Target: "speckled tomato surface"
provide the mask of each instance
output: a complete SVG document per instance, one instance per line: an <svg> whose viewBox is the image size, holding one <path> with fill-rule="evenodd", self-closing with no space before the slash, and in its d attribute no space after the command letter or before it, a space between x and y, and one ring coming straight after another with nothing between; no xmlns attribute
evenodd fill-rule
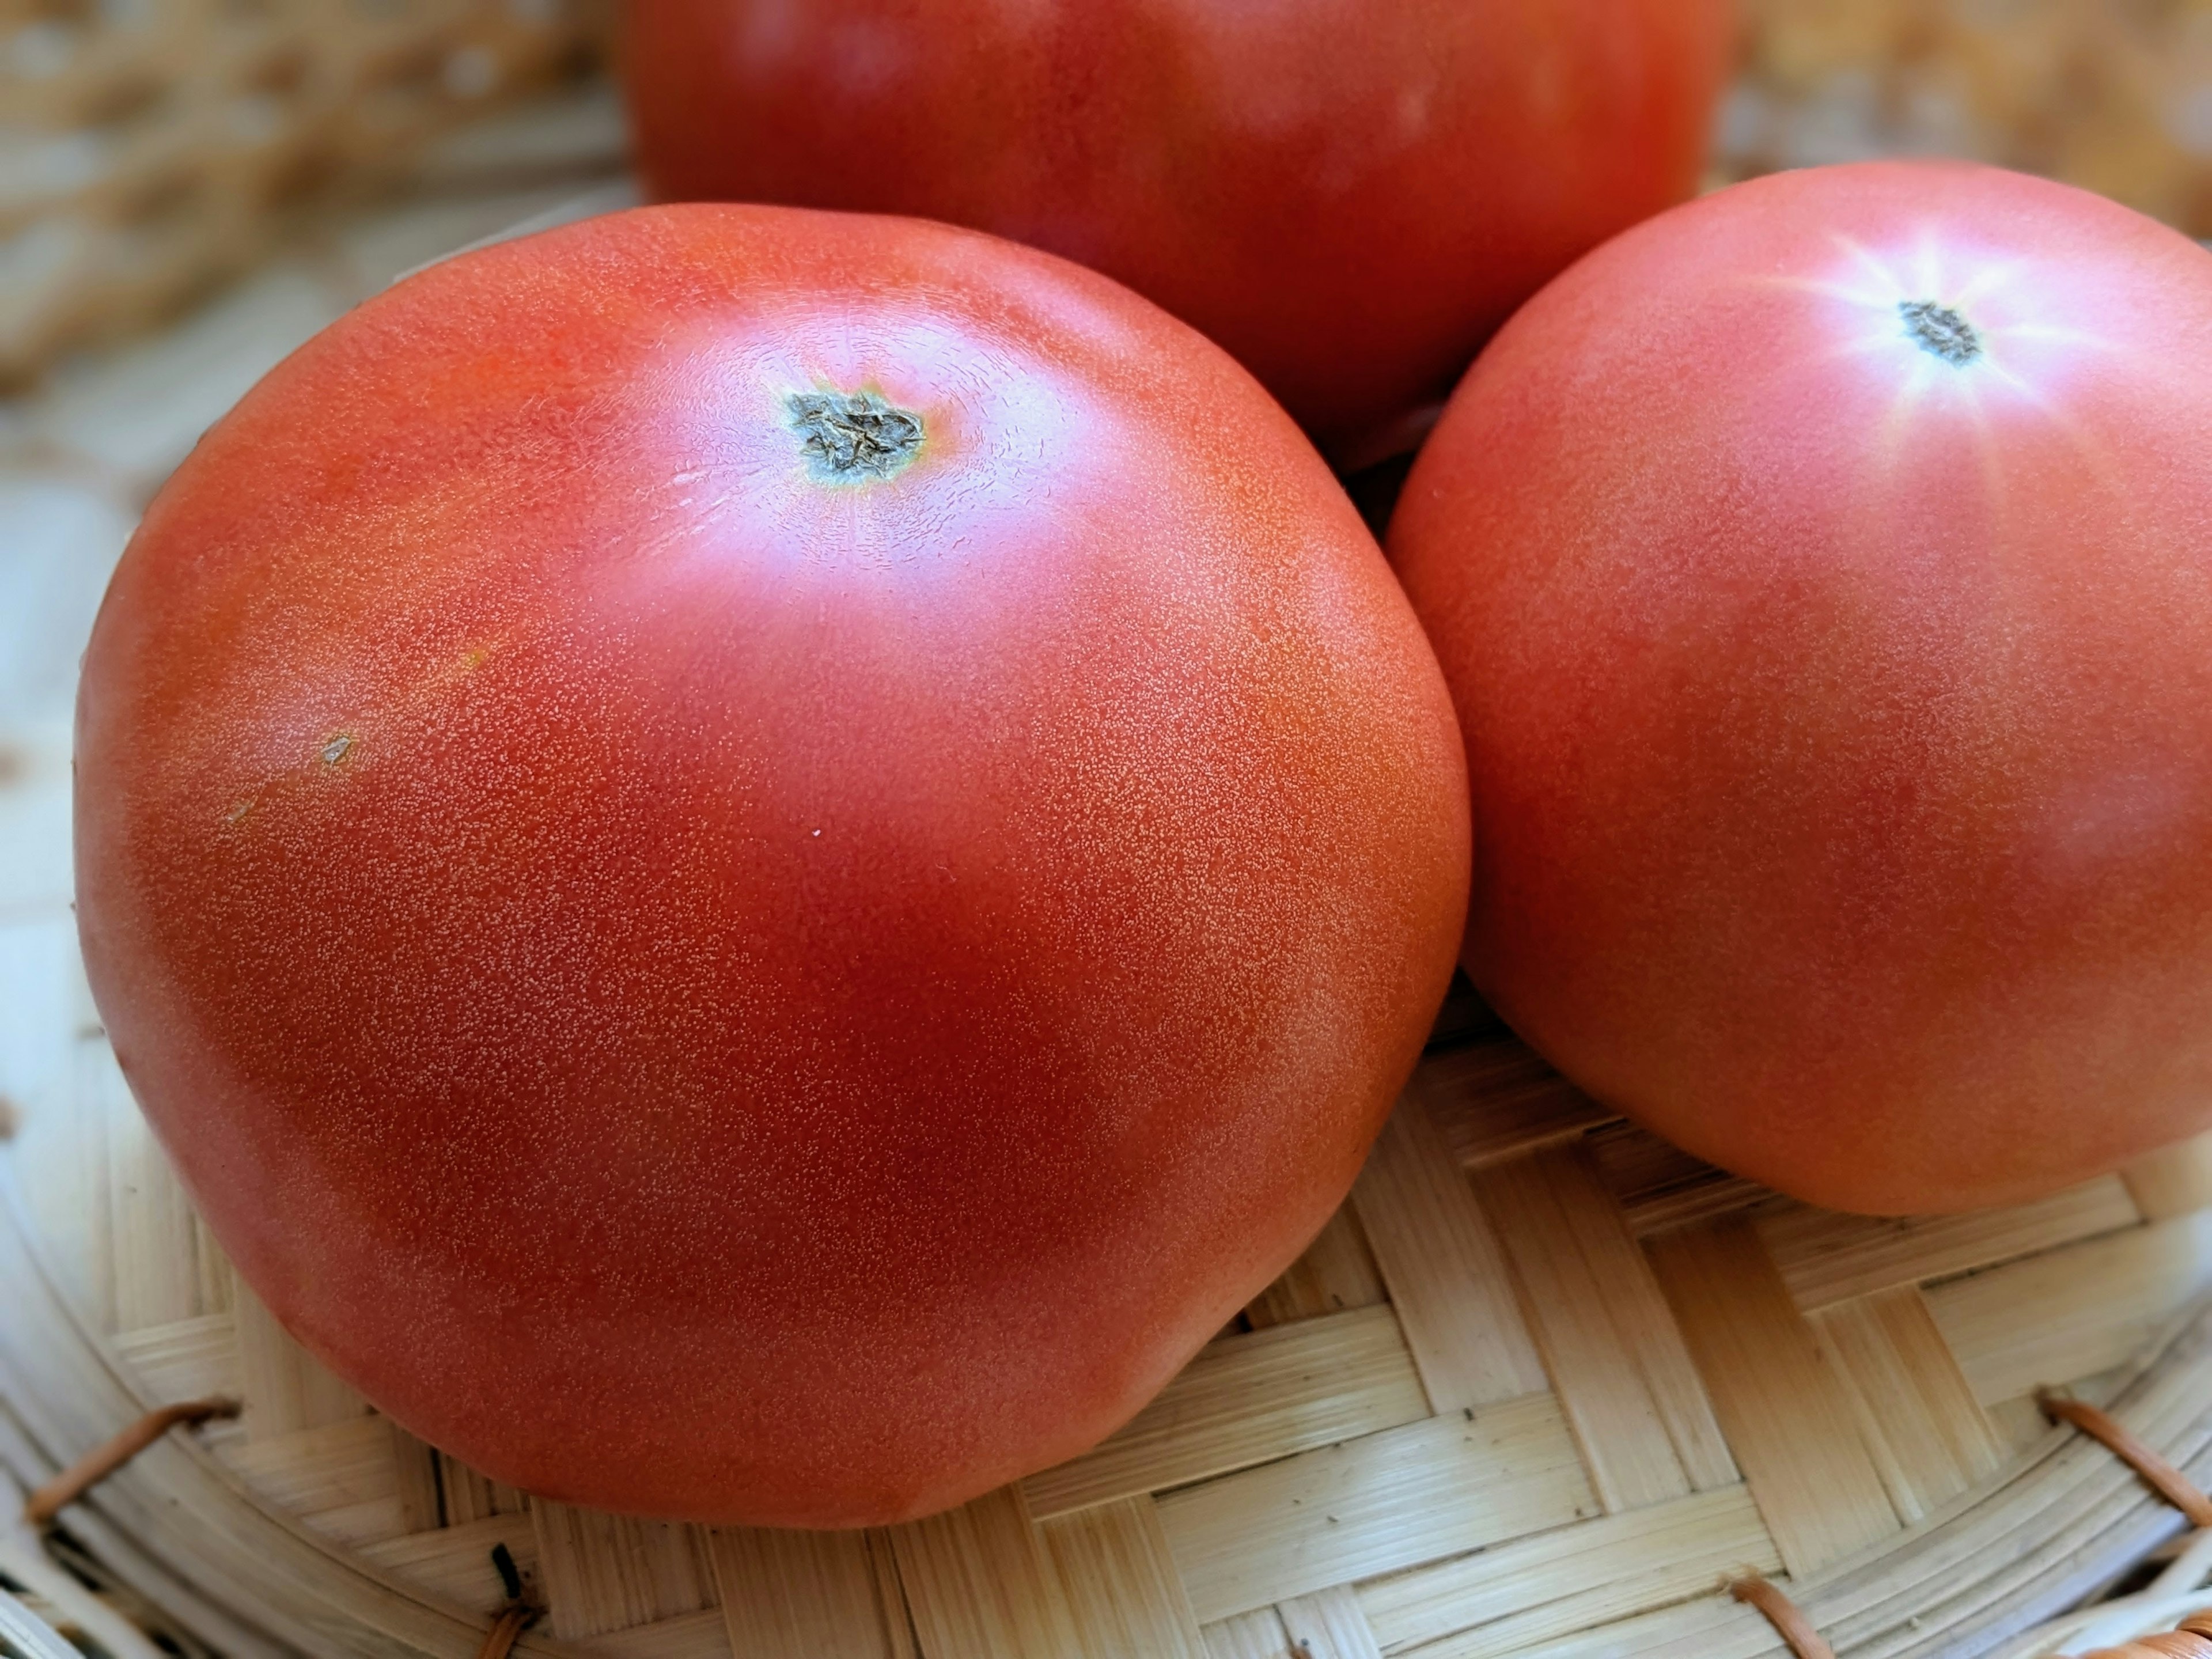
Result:
<svg viewBox="0 0 2212 1659"><path fill-rule="evenodd" d="M930 1511L1080 1450L1121 1422L1297 1250L1342 1197L1439 1004L1463 917L1467 829L1462 760L1446 690L1379 550L1293 423L1217 348L1123 289L1048 256L941 226L766 208L692 207L618 215L455 258L370 301L283 364L207 437L158 498L118 568L89 648L79 711L76 826L82 937L123 1069L224 1247L290 1330L407 1427L497 1477L562 1499L678 1518L843 1526Z"/></svg>
<svg viewBox="0 0 2212 1659"><path fill-rule="evenodd" d="M1698 179L1735 15L1727 0L630 0L625 75L640 162L663 197L771 201L921 215L1017 238L1086 263L1136 288L1237 355L1334 452L1355 455L1413 406L1443 397L1487 335L1543 283L1603 238L1688 196Z"/></svg>
<svg viewBox="0 0 2212 1659"><path fill-rule="evenodd" d="M1885 162L1778 175L1710 197L1634 230L1586 259L1529 304L1478 362L1412 472L1391 529L1391 554L1437 647L1466 730L1477 846L1468 969L1522 1034L1585 1087L1703 1156L1813 1200L1868 1211L1952 1210L2033 1197L2212 1123L2212 255L2144 217L2082 191L1989 168Z"/></svg>

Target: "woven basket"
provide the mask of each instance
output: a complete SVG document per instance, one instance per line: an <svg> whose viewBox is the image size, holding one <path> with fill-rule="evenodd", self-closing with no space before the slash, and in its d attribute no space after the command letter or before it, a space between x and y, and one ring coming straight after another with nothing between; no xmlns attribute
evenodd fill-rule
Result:
<svg viewBox="0 0 2212 1659"><path fill-rule="evenodd" d="M380 1418L294 1346L242 1285L191 1212L123 1087L82 980L67 903L67 732L54 724L0 733L0 1083L15 1128L0 1183L0 1464L26 1489L157 1404L227 1395L245 1402L240 1419L170 1435L66 1512L57 1538L0 1533L0 1583L118 1659L158 1654L474 1656L511 1600L494 1552L518 1564L535 1618L519 1651L625 1659L1742 1659L1783 1651L1773 1629L1721 1588L1747 1572L1774 1577L1846 1659L2043 1653L2042 1621L2118 1583L2185 1523L2103 1447L2047 1423L2032 1397L2045 1384L2100 1404L2201 1481L2212 1474L2212 1143L2189 1145L2022 1209L1960 1218L1881 1222L1813 1211L1699 1164L1581 1097L1468 1000L1457 1000L1350 1202L1304 1255L1132 1425L1092 1454L948 1516L868 1534L805 1534L658 1526L536 1502L473 1474ZM2075 41L2113 34L2078 0L1918 5L1753 0L1753 70L1732 108L1731 170L1802 160L1845 104L1864 120L1844 141L1893 145L1936 66L2058 39L2043 79L1957 82L1989 154L2055 129L2024 90L2076 112L2081 131L2145 131L2143 108L2060 99ZM2156 40L2157 88L2185 84L2191 7L2128 8L2129 38ZM0 361L131 310L88 290L0 340ZM136 234L122 191L87 212L91 236ZM2163 178L2184 204L2191 161L2118 184L2135 200ZM163 271L204 270L182 254L112 291L160 295ZM276 174L211 171L252 204ZM448 33L489 9L447 0Z"/></svg>
<svg viewBox="0 0 2212 1659"><path fill-rule="evenodd" d="M1743 72L1721 121L1718 164L1727 177L1889 153L1960 155L2051 175L2115 198L2197 237L2212 236L2212 4L2206 0L1740 0L1745 20Z"/></svg>
<svg viewBox="0 0 2212 1659"><path fill-rule="evenodd" d="M216 280L258 260L307 201L392 179L428 140L513 94L576 64L604 34L604 0L0 0L0 380L24 377L61 349L140 326Z"/></svg>
<svg viewBox="0 0 2212 1659"><path fill-rule="evenodd" d="M83 989L64 893L47 891L0 915L0 1074L20 1080L0 1263L0 1461L28 1486L156 1403L234 1395L242 1419L168 1437L63 1516L69 1536L198 1638L229 1654L473 1655L507 1597L492 1554L505 1545L541 1614L520 1650L632 1659L1327 1659L1328 1656L1729 1658L1781 1650L1763 1618L1718 1593L1737 1574L1772 1574L1845 1656L1987 1655L2115 1579L2183 1523L2102 1446L2047 1424L2030 1397L2044 1383L2104 1404L2177 1464L2212 1474L2212 1328L2189 1323L2212 1271L2212 1146L2193 1143L2021 1209L1932 1220L1866 1220L1809 1209L1698 1164L1582 1097L1468 1000L1457 1000L1348 1203L1305 1255L1133 1424L1090 1455L946 1516L872 1534L810 1534L647 1524L536 1501L487 1480L399 1431L304 1355L232 1274L134 1110ZM66 734L52 726L16 744L0 796L0 856L51 871L66 823Z"/></svg>

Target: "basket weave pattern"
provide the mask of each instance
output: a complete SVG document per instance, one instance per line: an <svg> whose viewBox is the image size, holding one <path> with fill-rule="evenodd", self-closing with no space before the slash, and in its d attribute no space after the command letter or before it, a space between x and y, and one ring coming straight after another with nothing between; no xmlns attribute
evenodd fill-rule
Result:
<svg viewBox="0 0 2212 1659"><path fill-rule="evenodd" d="M270 248L294 205L337 186L363 187L392 177L427 140L574 61L602 29L586 0L0 0L0 379L24 374L62 348L142 325L220 276L245 269Z"/></svg>
<svg viewBox="0 0 2212 1659"><path fill-rule="evenodd" d="M2030 1395L2049 1382L2105 1400L2204 1287L2212 1247L2212 1146L2194 1143L2019 1210L1940 1219L1873 1221L1808 1209L1705 1166L1603 1112L1493 1024L1432 1048L1346 1205L1304 1256L1130 1425L1092 1453L946 1516L870 1534L811 1534L656 1525L535 1501L472 1473L398 1430L301 1352L232 1274L143 1128L95 1028L84 1029L67 1133L22 1138L17 1170L52 1273L105 1329L140 1401L242 1395L243 1419L202 1431L205 1449L228 1479L331 1547L331 1573L367 1573L452 1621L385 1650L463 1653L507 1601L490 1551L506 1544L544 1614L520 1650L599 1652L623 1659L983 1659L987 1656L1266 1659L1412 1654L1421 1659L1591 1659L1625 1652L1714 1659L1779 1651L1764 1620L1717 1592L1744 1571L1778 1575L1817 1620L1857 1619L1872 1641L1839 1653L1956 1653L1971 1628L1998 1637L2063 1605L1997 1583L1966 1607L1928 1552L1995 1514L1978 1495L2039 1481L2051 1490L2001 1516L2015 1553L2039 1514L2138 1552L2181 1524L2104 1451L2048 1427ZM2116 1407L2182 1463L2212 1447L2212 1381L2201 1364L2153 1374ZM11 1395L40 1384L0 1370Z"/></svg>

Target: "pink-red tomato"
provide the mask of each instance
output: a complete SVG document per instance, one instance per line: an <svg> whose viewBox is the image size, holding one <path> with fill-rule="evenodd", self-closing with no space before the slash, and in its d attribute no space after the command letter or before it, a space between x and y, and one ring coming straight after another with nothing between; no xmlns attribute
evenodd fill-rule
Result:
<svg viewBox="0 0 2212 1659"><path fill-rule="evenodd" d="M1876 1212L1950 1210L2021 1199L2080 1180L2212 1122L2212 255L2129 210L2063 185L1965 165L1883 163L1782 174L1707 198L1629 233L1563 276L1504 330L1462 386L1410 478L1391 532L1391 555L1443 661L1468 745L1477 860L1465 964L1505 1016L1573 1079L1700 1155L1820 1204Z"/></svg>
<svg viewBox="0 0 2212 1659"><path fill-rule="evenodd" d="M977 0L633 0L627 9L627 81L638 156L650 185L662 198L757 200L917 215L975 227L1049 249L1116 276L1206 333L1249 367L1326 447L1349 454L1415 405L1442 398L1485 338L1541 283L1602 239L1688 196L1698 179L1734 15L1726 0L1084 0L1047 5Z"/></svg>
<svg viewBox="0 0 2212 1659"><path fill-rule="evenodd" d="M767 207L641 210L438 264L358 309L280 367L206 438L156 501L118 571L89 647L78 718L80 924L94 990L125 1072L223 1246L289 1329L406 1427L499 1478L562 1499L671 1517L844 1527L933 1510L1082 1449L1121 1422L1302 1247L1342 1197L1441 1000L1464 915L1465 774L1446 689L1388 566L1316 453L1246 374L1197 334L1107 280L1043 254L939 226Z"/></svg>

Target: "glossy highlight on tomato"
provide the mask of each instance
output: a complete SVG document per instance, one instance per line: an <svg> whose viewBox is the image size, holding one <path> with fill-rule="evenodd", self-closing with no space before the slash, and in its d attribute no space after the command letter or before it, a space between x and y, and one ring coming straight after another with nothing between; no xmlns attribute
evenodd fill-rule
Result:
<svg viewBox="0 0 2212 1659"><path fill-rule="evenodd" d="M1085 1449L1127 1418L1297 1251L1341 1199L1440 1002L1463 918L1468 848L1463 764L1446 690L1403 595L1322 459L1246 374L1196 333L1102 277L1034 251L917 221L705 205L619 214L457 258L401 283L302 348L211 432L152 506L100 611L82 685L76 769L79 919L93 985L123 1069L219 1240L288 1328L404 1426L497 1478L568 1501L674 1518L823 1527L881 1522L944 1507Z"/></svg>
<svg viewBox="0 0 2212 1659"><path fill-rule="evenodd" d="M637 157L660 198L755 200L920 216L975 227L1051 250L1116 276L1207 334L1250 368L1332 453L1356 459L1414 406L1442 398L1486 337L1541 283L1606 237L1687 197L1697 183L1735 19L1725 0L1095 0L1012 4L995 0L634 0L625 9L624 66Z"/></svg>
<svg viewBox="0 0 2212 1659"><path fill-rule="evenodd" d="M2083 191L1990 168L1898 161L1780 174L1711 196L1638 228L1589 257L1529 304L1477 362L1413 471L1390 532L1391 553L1450 680L1469 749L1477 848L1466 967L1522 1035L1585 1088L1704 1157L1822 1205L1891 1213L2014 1202L2085 1179L2212 1123L2212 254L2142 216Z"/></svg>

